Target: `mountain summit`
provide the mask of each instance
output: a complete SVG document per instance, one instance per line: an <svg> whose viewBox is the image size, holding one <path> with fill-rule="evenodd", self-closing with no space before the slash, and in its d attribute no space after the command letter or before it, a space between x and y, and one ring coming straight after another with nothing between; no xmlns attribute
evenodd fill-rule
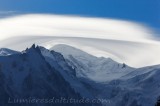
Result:
<svg viewBox="0 0 160 106"><path fill-rule="evenodd" d="M0 50L7 54L2 54L0 57L0 105L3 106L52 106L52 105L59 106L109 106L152 106L156 104L157 100L160 95L160 81L159 77L160 73L160 65L144 67L140 68L133 68L123 63L119 63L109 58L100 57L100 58L91 55L76 48L66 45L57 45L49 50L43 47L33 45L32 47L20 52L13 51L8 49L2 49ZM59 99L62 97L66 99L72 98L76 100L86 100L89 102L63 103L49 103L48 99L51 98ZM27 98L35 98L39 99L46 98L46 103L42 103L38 102L31 104L24 103ZM22 98L21 103L8 103L14 100L18 100ZM93 100L98 102L94 103L93 104Z"/></svg>
<svg viewBox="0 0 160 106"><path fill-rule="evenodd" d="M80 99L82 98L78 92L76 92L60 73L60 69L50 65L45 59L45 58L42 54L40 48L37 46L36 48L34 44L31 48L27 49L20 54L14 54L7 56L1 56L0 59L0 93L0 105L3 106L14 106L12 105L21 106L27 106L29 105L25 102L21 104L22 103L7 103L11 101L7 101L9 100L20 99L35 98L39 99L43 98L47 99L52 98L60 99L61 97L66 98L71 98ZM42 103L38 102L30 105L33 106L37 105L40 106L51 106L54 104L46 102L48 103ZM54 105L63 106L67 106L65 105L67 104L63 103L61 104L56 104ZM70 103L66 105L72 106L75 106L75 104ZM84 105L92 105L89 103L84 103ZM78 105L80 106L80 104L76 104Z"/></svg>
<svg viewBox="0 0 160 106"><path fill-rule="evenodd" d="M123 63L124 64L119 63L115 61L110 58L98 57L93 56L81 50L67 45L61 44L55 46L50 50L54 50L62 54L66 60L67 60L71 67L72 66L76 71L77 78L78 77L83 77L88 78L95 81L100 82L104 82L119 78L125 75L134 70L134 68L132 68Z"/></svg>

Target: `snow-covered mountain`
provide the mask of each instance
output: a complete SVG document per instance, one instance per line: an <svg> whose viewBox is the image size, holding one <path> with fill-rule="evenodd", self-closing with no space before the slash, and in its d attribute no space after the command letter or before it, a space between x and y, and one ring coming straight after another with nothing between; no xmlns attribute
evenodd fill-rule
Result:
<svg viewBox="0 0 160 106"><path fill-rule="evenodd" d="M120 78L120 77L125 75L136 69L130 67L123 63L123 64L118 63L111 59L112 58L107 58L101 57L99 58L91 55L85 52L81 51L82 50L66 45L60 44L55 46L50 50L54 50L61 53L72 67L76 70L76 76L79 77L83 77L88 78L95 81L99 82L103 82L110 81L114 79Z"/></svg>
<svg viewBox="0 0 160 106"><path fill-rule="evenodd" d="M75 91L73 87L70 84L61 73L60 71L61 69L50 65L46 60L42 54L39 47L35 47L35 45L28 49L19 54L14 54L7 56L1 56L0 59L0 105L3 106L51 106L54 104L50 103L44 103L39 102L31 104L23 103L9 103L11 98L11 101L15 99L27 99L31 97L39 99L45 98L46 99L53 98L53 97L57 99L62 97L65 98L71 98L80 99L83 97L78 93L80 92ZM64 103L60 104L55 104L53 105L60 106L67 106L67 105L71 106L75 106L76 105L71 103L67 104ZM93 105L90 103L84 103L82 104L88 106ZM81 106L81 104L76 104L77 105ZM58 56L58 53L57 55L54 56Z"/></svg>
<svg viewBox="0 0 160 106"><path fill-rule="evenodd" d="M21 52L18 52L7 49L2 50L6 53L0 56L0 105L3 106L49 106L53 104L43 104L39 103L29 104L8 104L8 99L21 98L27 98L31 97L40 98L51 98L53 97L58 98L62 97L67 98L72 98L79 99L83 98L91 100L95 99L102 103L103 106L153 106L157 103L157 99L160 95L160 65L144 67L140 68L133 68L124 63L118 63L110 58L98 57L93 56L79 49L66 45L57 45L49 50L43 47L33 45L32 47ZM96 104L91 102L92 103L74 104L54 104L56 106L97 106L101 105L100 103Z"/></svg>
<svg viewBox="0 0 160 106"><path fill-rule="evenodd" d="M48 50L43 47L40 47L41 52L43 56L44 56L46 61L53 67L58 70L59 70L59 72L68 83L70 83L71 87L74 88L75 91L80 93L81 95L81 96L89 98L93 98L92 94L87 90L84 86L75 76L76 70L75 70L71 67L70 67L64 58L63 55L60 54L60 53L53 51Z"/></svg>
<svg viewBox="0 0 160 106"><path fill-rule="evenodd" d="M5 48L0 48L0 56L6 56L14 54L19 54L20 52L12 50Z"/></svg>
<svg viewBox="0 0 160 106"><path fill-rule="evenodd" d="M116 62L109 58L105 58L101 57L102 58L95 57L78 49L74 48L70 46L64 45L60 44L62 45L57 45L50 49L54 49L54 50L63 54L66 60L69 64L71 66L76 70L76 74L77 78L81 79L82 82L87 85L91 85L88 87L93 95L94 95L99 98L105 98L111 100L110 104L105 105L108 106L154 106L156 102L157 98L160 94L160 65L146 67L138 68L139 69L129 67L125 64L121 64Z"/></svg>

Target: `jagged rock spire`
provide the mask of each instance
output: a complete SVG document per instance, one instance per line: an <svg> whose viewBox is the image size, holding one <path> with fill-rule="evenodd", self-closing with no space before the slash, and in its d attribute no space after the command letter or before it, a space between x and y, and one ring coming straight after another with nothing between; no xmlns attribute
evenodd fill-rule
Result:
<svg viewBox="0 0 160 106"><path fill-rule="evenodd" d="M35 48L36 47L35 44L35 42L31 47L31 48Z"/></svg>

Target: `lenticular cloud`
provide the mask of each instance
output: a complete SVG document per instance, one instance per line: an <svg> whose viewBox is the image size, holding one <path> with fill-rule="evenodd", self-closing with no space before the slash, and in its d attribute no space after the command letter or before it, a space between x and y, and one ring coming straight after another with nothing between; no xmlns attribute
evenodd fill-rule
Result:
<svg viewBox="0 0 160 106"><path fill-rule="evenodd" d="M56 15L32 14L27 15L23 15L12 17L0 19L0 47L7 47L16 50L21 50L30 45L34 43L44 46L47 48L51 48L55 45L60 44L67 44L76 47L85 51L91 54L99 57L102 56L109 57L119 62L124 62L129 65L136 67L141 67L143 66L159 64L160 62L160 56L158 56L160 53L160 44L158 41L154 40L152 31L148 28L147 28L142 25L132 22L110 19L95 18L83 17Z"/></svg>

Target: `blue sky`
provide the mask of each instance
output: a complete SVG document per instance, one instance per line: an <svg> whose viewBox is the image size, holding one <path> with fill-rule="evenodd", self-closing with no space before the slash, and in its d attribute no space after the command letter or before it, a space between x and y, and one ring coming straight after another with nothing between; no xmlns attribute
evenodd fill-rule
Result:
<svg viewBox="0 0 160 106"><path fill-rule="evenodd" d="M155 29L155 30L159 30L160 28L160 0L0 0L0 13L6 12L9 11L16 11L19 13L45 13L60 14L75 15L84 16L97 17L108 18L121 19L126 20L139 22L147 25ZM0 14L0 15L4 15L2 14Z"/></svg>

